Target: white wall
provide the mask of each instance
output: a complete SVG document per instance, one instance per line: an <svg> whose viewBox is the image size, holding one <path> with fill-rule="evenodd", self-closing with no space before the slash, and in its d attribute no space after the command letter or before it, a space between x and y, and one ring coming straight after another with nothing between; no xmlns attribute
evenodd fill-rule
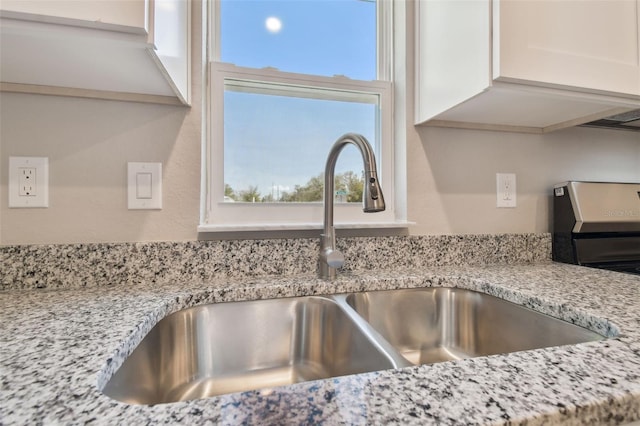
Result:
<svg viewBox="0 0 640 426"><path fill-rule="evenodd" d="M12 244L176 240L195 240L199 218L201 102L199 6L193 5L193 104L192 108L6 93L0 93L0 244ZM580 128L570 129L546 135L527 135L451 129L419 128L407 124L408 198L408 219L417 223L409 229L414 234L544 232L549 230L549 197L552 184L568 179L640 181L640 133ZM7 205L8 156L48 156L50 163L50 207L46 209L9 209ZM129 211L126 207L126 165L127 161L158 161L163 163L163 209L159 211ZM518 207L514 209L495 209L495 172L517 173ZM413 117L413 98L408 87L408 116Z"/></svg>

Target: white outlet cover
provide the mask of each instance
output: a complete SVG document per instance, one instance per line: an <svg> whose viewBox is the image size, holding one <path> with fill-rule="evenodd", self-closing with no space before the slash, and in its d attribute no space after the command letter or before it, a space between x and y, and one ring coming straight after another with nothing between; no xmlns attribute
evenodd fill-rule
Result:
<svg viewBox="0 0 640 426"><path fill-rule="evenodd" d="M162 163L140 162L128 162L128 209L133 210L156 209L162 209Z"/></svg>
<svg viewBox="0 0 640 426"><path fill-rule="evenodd" d="M48 157L9 157L9 186L8 190L9 196L8 204L9 208L45 208L49 207L48 176L49 178ZM20 173L22 168L35 169L34 193L27 195L20 195L19 187L20 179Z"/></svg>
<svg viewBox="0 0 640 426"><path fill-rule="evenodd" d="M517 206L516 175L513 173L496 173L497 189L497 199L496 206L499 208L514 208Z"/></svg>

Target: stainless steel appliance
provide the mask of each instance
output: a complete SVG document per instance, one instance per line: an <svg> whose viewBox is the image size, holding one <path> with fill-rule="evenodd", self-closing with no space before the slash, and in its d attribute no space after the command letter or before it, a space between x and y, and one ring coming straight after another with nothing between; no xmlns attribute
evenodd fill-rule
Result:
<svg viewBox="0 0 640 426"><path fill-rule="evenodd" d="M555 185L553 197L553 241L552 258L556 261L606 269L640 275L640 183L611 183L571 181Z"/></svg>
<svg viewBox="0 0 640 426"><path fill-rule="evenodd" d="M583 126L592 127L599 127L635 131L640 131L640 109L637 109L629 111L600 119L583 124Z"/></svg>

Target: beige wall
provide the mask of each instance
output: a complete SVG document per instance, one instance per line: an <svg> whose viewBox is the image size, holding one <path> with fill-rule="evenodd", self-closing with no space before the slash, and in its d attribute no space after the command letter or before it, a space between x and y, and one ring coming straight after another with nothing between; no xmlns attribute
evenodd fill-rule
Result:
<svg viewBox="0 0 640 426"><path fill-rule="evenodd" d="M196 229L199 220L201 99L199 27L194 33L193 106L189 108L94 100L2 93L0 99L0 244L173 240L193 240L199 238ZM640 133L578 128L565 130L543 136L450 129L416 128L407 127L408 219L416 223L409 231L414 234L540 232L549 231L549 197L551 184L570 179L640 181ZM7 165L9 156L48 156L50 163L50 207L46 209L7 209ZM129 160L163 162L163 209L159 211L128 211L126 205L126 164ZM518 207L514 209L495 209L495 172L517 173ZM408 113L412 114L412 97L408 96Z"/></svg>
<svg viewBox="0 0 640 426"><path fill-rule="evenodd" d="M411 230L413 234L546 232L550 230L551 189L554 184L568 180L623 181L640 182L640 133L584 128L567 129L544 135L526 135L510 133L432 128L419 128L408 145L409 191L409 219L417 223ZM496 172L517 173L517 209L496 208Z"/></svg>
<svg viewBox="0 0 640 426"><path fill-rule="evenodd" d="M201 127L201 35L200 2L193 1L192 82L192 108L148 104L9 93L0 93L0 245L14 244L171 240L192 240L197 238L196 227L199 219ZM49 156L50 207L46 209L8 209L8 156ZM163 210L127 210L127 161L163 162Z"/></svg>
<svg viewBox="0 0 640 426"><path fill-rule="evenodd" d="M200 168L200 109L46 96L1 94L2 119L0 160L6 168L9 156L49 156L50 206L46 209L7 209L7 172L2 175L1 206L1 235L3 244L106 241L180 240L195 239L199 208ZM159 211L147 210L131 211L127 209L127 165L128 161L163 162L163 209Z"/></svg>

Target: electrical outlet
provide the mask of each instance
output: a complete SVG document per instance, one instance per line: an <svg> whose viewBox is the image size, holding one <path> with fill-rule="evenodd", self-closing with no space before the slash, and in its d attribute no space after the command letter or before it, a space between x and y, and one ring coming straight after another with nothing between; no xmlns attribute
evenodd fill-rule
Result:
<svg viewBox="0 0 640 426"><path fill-rule="evenodd" d="M44 157L9 157L9 208L31 208L48 207L48 158Z"/></svg>
<svg viewBox="0 0 640 426"><path fill-rule="evenodd" d="M496 173L497 189L497 208L515 208L517 204L516 199L516 175L512 173Z"/></svg>
<svg viewBox="0 0 640 426"><path fill-rule="evenodd" d="M29 196L33 197L37 195L36 192L36 167L21 167L19 170L19 179L18 196Z"/></svg>

